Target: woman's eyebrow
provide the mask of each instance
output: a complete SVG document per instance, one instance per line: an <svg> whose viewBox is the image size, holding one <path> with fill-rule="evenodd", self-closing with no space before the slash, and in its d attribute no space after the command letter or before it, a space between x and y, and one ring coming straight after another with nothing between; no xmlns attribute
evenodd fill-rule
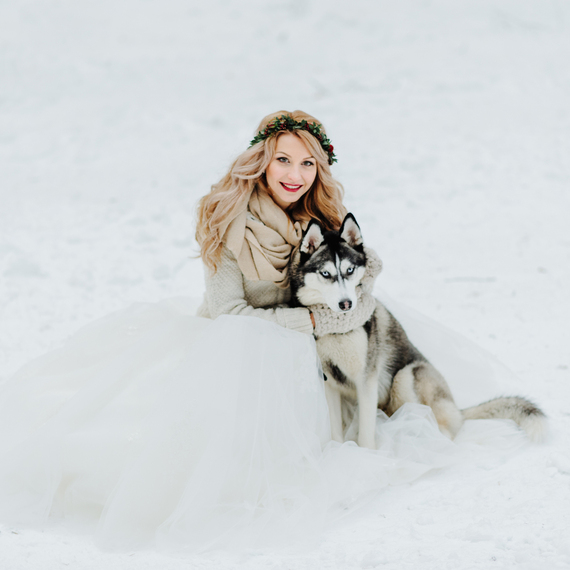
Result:
<svg viewBox="0 0 570 570"><path fill-rule="evenodd" d="M285 152L283 151L276 151L276 155L278 153L283 154L288 157L290 158L292 157ZM316 160L312 155L311 156L303 158L302 160L306 160L311 159Z"/></svg>

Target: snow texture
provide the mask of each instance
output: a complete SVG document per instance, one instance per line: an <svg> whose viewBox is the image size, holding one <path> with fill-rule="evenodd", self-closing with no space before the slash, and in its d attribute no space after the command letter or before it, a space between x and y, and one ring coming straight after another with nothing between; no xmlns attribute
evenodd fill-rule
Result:
<svg viewBox="0 0 570 570"><path fill-rule="evenodd" d="M334 528L311 550L294 553L255 551L237 557L216 552L181 560L150 551L121 554L97 551L89 536L54 527L44 530L0 526L0 569L73 569L235 568L284 570L354 568L415 569L570 568L570 334L568 330L570 273L570 4L564 0L411 0L391 1L255 0L114 0L17 0L0 4L0 377L6 377L31 358L55 347L80 326L135 301L153 301L175 296L201 297L204 281L193 238L194 205L247 145L261 116L282 109L304 109L324 121L340 162L333 169L346 188L346 203L361 224L366 243L377 250L385 263L379 285L393 297L470 338L504 362L519 376L519 392L539 402L550 418L551 435L545 444L526 448L489 465L458 466L432 473L413 483L392 488Z"/></svg>

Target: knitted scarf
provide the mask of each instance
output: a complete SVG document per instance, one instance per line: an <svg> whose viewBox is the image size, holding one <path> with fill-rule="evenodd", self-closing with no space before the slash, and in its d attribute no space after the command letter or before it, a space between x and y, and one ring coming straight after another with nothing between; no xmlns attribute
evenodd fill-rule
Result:
<svg viewBox="0 0 570 570"><path fill-rule="evenodd" d="M247 205L229 225L224 235L224 243L234 255L243 274L248 280L272 281L280 288L287 288L289 284L287 273L287 268L291 252L301 241L303 229L301 222L292 222L288 215L278 206L266 192L256 186L252 192Z"/></svg>

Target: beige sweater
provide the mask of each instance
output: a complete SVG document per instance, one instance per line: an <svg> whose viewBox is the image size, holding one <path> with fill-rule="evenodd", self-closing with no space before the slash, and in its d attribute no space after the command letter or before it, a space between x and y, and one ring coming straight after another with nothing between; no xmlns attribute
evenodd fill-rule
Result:
<svg viewBox="0 0 570 570"><path fill-rule="evenodd" d="M268 320L287 328L311 335L314 332L309 310L304 308L290 308L285 305L290 299L290 290L277 287L272 281L251 281L245 278L233 254L224 246L222 252L221 260L215 274L206 276L206 289L204 302L198 310L198 316L214 319L223 314L253 316Z"/></svg>

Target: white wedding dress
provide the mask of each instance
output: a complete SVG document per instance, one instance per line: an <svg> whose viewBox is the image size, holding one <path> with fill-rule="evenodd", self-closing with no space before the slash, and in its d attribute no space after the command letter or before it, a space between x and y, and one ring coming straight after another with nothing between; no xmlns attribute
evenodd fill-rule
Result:
<svg viewBox="0 0 570 570"><path fill-rule="evenodd" d="M150 304L138 304L95 322L79 331L59 349L36 359L0 387L0 522L15 524L46 524L53 519L92 525L99 545L107 549L130 549L150 546L171 551L194 552L207 549L292 545L318 537L326 525L359 506L389 485L411 481L429 470L462 460L484 447L514 448L525 443L525 436L508 421L468 422L454 443L440 433L429 408L408 403L389 419L379 412L377 427L378 450L360 449L352 440L342 444L331 442L327 407L314 342L310 337L253 317L223 316L214 321L193 316L183 299ZM491 359L480 355L475 346L417 317L410 317L397 313L415 343L446 374L461 407L493 396ZM356 437L352 425L347 437Z"/></svg>

